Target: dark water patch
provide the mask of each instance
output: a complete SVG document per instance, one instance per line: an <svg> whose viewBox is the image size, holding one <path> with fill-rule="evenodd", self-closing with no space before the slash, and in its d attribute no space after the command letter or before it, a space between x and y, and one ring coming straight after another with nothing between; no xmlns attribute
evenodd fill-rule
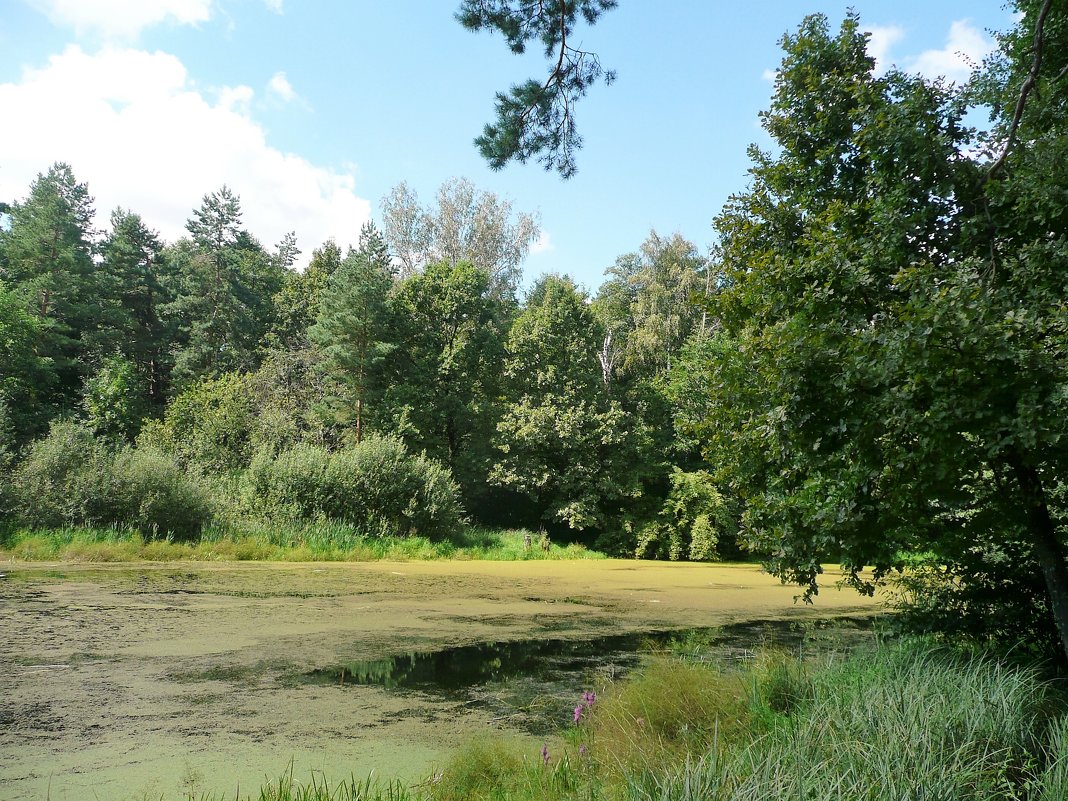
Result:
<svg viewBox="0 0 1068 801"><path fill-rule="evenodd" d="M556 637L503 641L488 641L436 650L414 651L373 660L355 660L306 672L301 678L306 683L326 685L374 685L393 690L410 689L453 696L473 688L520 678L528 681L551 682L566 678L579 682L585 673L596 671L615 675L634 667L645 654L661 650L672 650L683 655L702 656L730 655L736 650L748 651L760 647L802 647L805 642L817 639L814 633L828 627L817 622L775 621L757 622L702 629L653 630L581 639ZM870 624L857 620L835 620L830 626L865 630Z"/></svg>
<svg viewBox="0 0 1068 801"><path fill-rule="evenodd" d="M340 687L378 686L393 692L426 694L458 703L457 714L471 706L489 713L497 722L541 736L556 730L567 721L582 690L602 688L606 683L626 675L652 654L668 652L693 660L726 663L753 658L758 651L769 647L811 652L846 649L863 637L870 637L870 621L858 618L829 621L760 621L714 628L653 630L581 639L557 637L479 643L436 650L414 651L373 660L356 660L316 669L294 677L298 683Z"/></svg>
<svg viewBox="0 0 1068 801"><path fill-rule="evenodd" d="M451 695L473 687L520 677L544 681L617 662L634 665L639 651L649 641L663 641L667 632L648 632L582 640L555 638L501 642L491 641L427 652L412 652L376 660L354 661L311 671L304 676L309 683L347 685L375 685L393 689L414 689Z"/></svg>

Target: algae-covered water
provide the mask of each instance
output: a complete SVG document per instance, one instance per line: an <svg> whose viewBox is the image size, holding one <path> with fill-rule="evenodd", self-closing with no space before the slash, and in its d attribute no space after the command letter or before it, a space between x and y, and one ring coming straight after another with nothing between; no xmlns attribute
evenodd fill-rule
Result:
<svg viewBox="0 0 1068 801"><path fill-rule="evenodd" d="M316 773L335 780L369 773L417 781L461 741L486 731L530 739L532 753L565 717L581 690L600 688L638 663L642 649L662 645L682 631L720 626L724 648L745 649L763 639L796 641L799 621L875 612L878 604L850 592L824 591L813 608L793 603L796 592L751 567L609 562L449 562L322 565L216 564L89 566L0 565L0 785L4 799L169 799L199 792L248 792L290 768L298 779Z"/></svg>

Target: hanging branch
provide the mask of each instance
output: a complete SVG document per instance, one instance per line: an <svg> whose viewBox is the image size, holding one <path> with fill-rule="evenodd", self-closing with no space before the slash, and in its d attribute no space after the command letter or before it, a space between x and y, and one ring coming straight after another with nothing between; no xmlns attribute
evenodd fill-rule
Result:
<svg viewBox="0 0 1068 801"><path fill-rule="evenodd" d="M603 79L606 84L614 80L614 71L603 69L596 54L571 45L575 25L580 16L587 24L593 25L600 15L616 6L618 0L463 0L457 18L469 30L493 29L503 34L513 53L521 54L532 39L540 41L550 65L549 75L545 81L529 80L496 95L496 120L487 126L474 142L492 169L500 169L512 160L524 163L533 156L547 169L555 169L566 179L576 172L575 153L583 141L577 132L574 115L575 106L593 84Z"/></svg>
<svg viewBox="0 0 1068 801"><path fill-rule="evenodd" d="M986 181L991 180L1004 165L1014 143L1028 97L1036 86L1042 61L1044 42L1043 34L1045 22L1053 4L1053 0L1045 0L1037 19L1035 28L1033 49L1034 53L1031 68L1021 87L1007 137L1002 151L988 171Z"/></svg>

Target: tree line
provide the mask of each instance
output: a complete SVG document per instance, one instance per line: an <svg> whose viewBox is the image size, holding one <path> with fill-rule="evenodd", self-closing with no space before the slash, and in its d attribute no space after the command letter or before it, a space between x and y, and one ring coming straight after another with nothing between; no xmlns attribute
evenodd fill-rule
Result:
<svg viewBox="0 0 1068 801"><path fill-rule="evenodd" d="M472 520L583 532L614 552L683 557L713 555L722 505L706 473L675 474L701 464L694 445L677 440L670 407L671 366L704 319L697 292L707 284L708 260L680 236L651 235L638 253L621 256L601 290L592 298L565 276L544 276L519 300L519 265L538 234L537 220L463 180L449 181L427 207L402 183L383 201L384 230L369 222L347 253L330 240L315 250L304 271L291 268L298 253L292 235L268 250L244 227L239 198L226 187L207 195L186 223L187 237L167 244L134 212L116 209L107 232L93 232L90 190L62 163L34 180L25 199L11 204L0 244L4 411L8 452L15 453L46 434L55 421L77 418L98 438L115 445L150 444L188 467L226 476L305 444L333 451L374 437L391 437L446 468L456 482L462 506ZM703 545L689 548L695 519Z"/></svg>

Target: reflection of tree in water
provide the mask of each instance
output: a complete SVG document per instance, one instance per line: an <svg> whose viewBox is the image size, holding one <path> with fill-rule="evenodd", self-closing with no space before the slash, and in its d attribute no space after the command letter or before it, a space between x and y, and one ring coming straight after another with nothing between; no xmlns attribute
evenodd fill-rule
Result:
<svg viewBox="0 0 1068 801"><path fill-rule="evenodd" d="M739 649L751 657L753 647L773 645L794 649L807 641L807 649L820 652L819 626L780 620L730 625L712 629L653 631L581 640L554 639L533 641L487 642L430 652L410 652L389 658L349 662L312 671L303 680L319 684L380 686L392 690L408 689L442 694L487 708L496 719L539 736L555 731L560 722L567 719L574 705L576 692L622 675L637 665L643 653L667 648L688 658L704 661L715 658L737 659ZM862 621L839 621L833 625L833 634L822 646L835 650L834 643L855 624L860 635L869 627Z"/></svg>
<svg viewBox="0 0 1068 801"><path fill-rule="evenodd" d="M603 657L603 650L597 649L597 643L586 641L545 640L498 643L491 642L430 652L414 652L385 659L350 662L334 667L315 671L313 676L342 683L371 684L388 688L415 687L433 687L440 690L457 690L521 675L539 677L551 672L585 668L598 653Z"/></svg>
<svg viewBox="0 0 1068 801"><path fill-rule="evenodd" d="M565 679L573 684L581 681L583 674L599 669L626 669L636 664L640 653L670 647L679 652L689 652L699 639L703 650L717 644L719 648L752 648L761 644L797 647L812 635L805 626L786 621L766 621L701 630L640 632L585 640L555 639L481 643L429 652L413 652L382 659L349 662L312 671L305 677L312 682L380 686L390 689L407 688L452 692L520 678L537 682L554 682Z"/></svg>

